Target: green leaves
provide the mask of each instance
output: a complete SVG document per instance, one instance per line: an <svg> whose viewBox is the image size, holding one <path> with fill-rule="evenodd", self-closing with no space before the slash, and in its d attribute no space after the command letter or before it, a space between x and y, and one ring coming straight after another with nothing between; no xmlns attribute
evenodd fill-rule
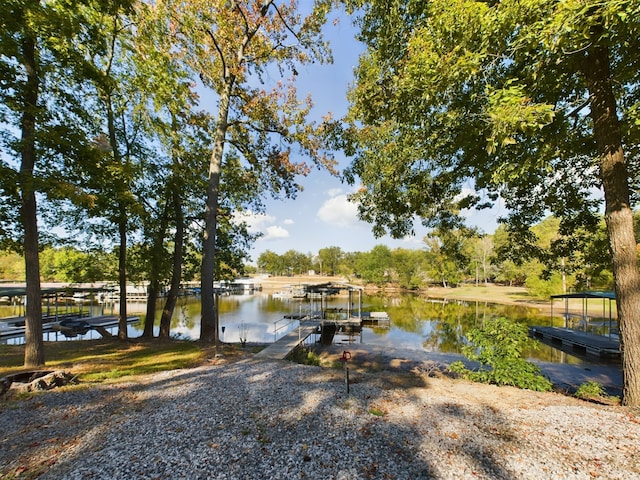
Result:
<svg viewBox="0 0 640 480"><path fill-rule="evenodd" d="M495 153L498 148L517 143L516 135L534 135L544 127L552 122L554 117L554 106L549 104L534 104L531 98L527 96L523 85L515 85L514 81L510 81L506 88L496 89L487 85L486 94L488 99L487 112L488 121L490 125L490 135L487 139L487 151L491 154ZM503 182L508 183L508 178L499 178Z"/></svg>
<svg viewBox="0 0 640 480"><path fill-rule="evenodd" d="M599 210L590 193L601 185L595 167L598 158L589 111L590 93L581 69L586 49L596 44L611 51L612 80L619 103L625 144L633 152L639 142L638 107L640 77L637 58L640 19L638 1L592 1L508 0L500 2L455 1L409 2L374 1L357 3L363 10L359 21L367 48L356 71L356 82L349 93L350 108L344 135L348 153L354 156L346 178L363 188L352 198L359 202L361 218L372 223L375 234L403 235L410 231L414 214L431 226L456 216L462 185L471 181L482 194L463 206L473 209L485 195L495 198L502 197L516 222L535 223L552 212L573 228ZM637 154L627 156L631 172L639 171Z"/></svg>
<svg viewBox="0 0 640 480"><path fill-rule="evenodd" d="M480 368L476 370L469 370L460 362L456 362L450 366L451 370L465 377L475 381L500 385L510 385L538 391L549 391L552 387L551 382L540 374L540 369L534 364L525 360L522 356L526 348L530 348L534 343L528 336L528 326L505 318L486 320L481 328L472 329L466 334L469 344L463 347L463 353L468 359L480 363Z"/></svg>

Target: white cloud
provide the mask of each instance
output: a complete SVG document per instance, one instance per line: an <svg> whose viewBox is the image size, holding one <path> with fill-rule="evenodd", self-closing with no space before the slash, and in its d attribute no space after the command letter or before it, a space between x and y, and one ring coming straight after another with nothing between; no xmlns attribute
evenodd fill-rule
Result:
<svg viewBox="0 0 640 480"><path fill-rule="evenodd" d="M289 218L288 218L283 221L284 226L285 225L291 225L295 224L295 221L293 219Z"/></svg>
<svg viewBox="0 0 640 480"><path fill-rule="evenodd" d="M357 216L357 204L349 202L345 193L331 197L322 204L317 213L317 217L326 223L334 226L345 227L352 227L361 226L363 222L360 221Z"/></svg>
<svg viewBox="0 0 640 480"><path fill-rule="evenodd" d="M264 232L264 236L260 239L266 241L270 240L274 240L278 239L287 238L290 236L289 232L285 229L279 226L274 225L272 226L268 226Z"/></svg>
<svg viewBox="0 0 640 480"><path fill-rule="evenodd" d="M251 212L236 212L235 217L238 222L243 222L247 223L249 233L262 233L263 235L259 240L265 241L287 238L290 236L289 231L281 226L276 225L277 220L275 216L264 214L258 214ZM286 225L291 225L295 223L292 219L287 219L282 223Z"/></svg>
<svg viewBox="0 0 640 480"><path fill-rule="evenodd" d="M235 212L234 216L237 222L243 222L247 223L248 227L248 231L251 233L256 233L262 231L270 225L274 223L276 219L273 216L264 214L259 214L252 212Z"/></svg>

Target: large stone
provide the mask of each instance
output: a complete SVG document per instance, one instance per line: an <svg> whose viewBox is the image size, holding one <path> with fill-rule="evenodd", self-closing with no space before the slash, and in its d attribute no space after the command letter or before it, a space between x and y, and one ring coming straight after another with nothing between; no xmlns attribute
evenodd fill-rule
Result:
<svg viewBox="0 0 640 480"><path fill-rule="evenodd" d="M18 393L26 393L36 391L48 390L65 385L78 383L76 377L69 372L59 371L33 371L10 375L0 379L0 395L4 394L9 389Z"/></svg>

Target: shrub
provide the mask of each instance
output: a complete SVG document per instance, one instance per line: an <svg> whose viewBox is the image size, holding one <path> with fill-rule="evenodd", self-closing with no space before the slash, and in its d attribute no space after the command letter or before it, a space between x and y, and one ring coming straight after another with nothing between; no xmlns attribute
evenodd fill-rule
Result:
<svg viewBox="0 0 640 480"><path fill-rule="evenodd" d="M320 357L313 351L303 347L300 348L295 349L290 356L292 361L300 364L307 365L320 366Z"/></svg>
<svg viewBox="0 0 640 480"><path fill-rule="evenodd" d="M528 335L527 326L505 318L499 318L485 322L483 327L470 330L467 334L469 344L463 347L463 354L470 360L478 362L481 367L477 370L469 370L460 362L455 362L450 366L450 370L459 374L465 378L482 383L489 383L499 385L509 385L521 388L539 391L548 391L552 389L552 383L542 375L539 367L523 358L522 352L529 346L535 348L536 344Z"/></svg>
<svg viewBox="0 0 640 480"><path fill-rule="evenodd" d="M607 394L604 388L600 383L593 381L588 381L581 384L574 394L575 397L589 401L594 401L609 404L619 404L620 398L616 396L611 396Z"/></svg>

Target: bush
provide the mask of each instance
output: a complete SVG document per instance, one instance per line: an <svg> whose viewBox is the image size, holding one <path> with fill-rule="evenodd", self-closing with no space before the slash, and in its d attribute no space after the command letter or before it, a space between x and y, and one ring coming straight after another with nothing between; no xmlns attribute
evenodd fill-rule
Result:
<svg viewBox="0 0 640 480"><path fill-rule="evenodd" d="M597 382L593 381L587 381L580 385L575 393L575 397L583 399L588 398L601 397L607 395L602 385Z"/></svg>
<svg viewBox="0 0 640 480"><path fill-rule="evenodd" d="M307 365L320 366L320 357L313 351L303 347L295 349L290 356L290 360L300 364Z"/></svg>
<svg viewBox="0 0 640 480"><path fill-rule="evenodd" d="M522 353L527 347L535 347L536 343L528 336L527 326L505 318L499 318L485 322L484 328L473 329L466 334L469 344L463 347L463 354L470 360L478 362L481 367L477 370L469 370L460 362L455 362L450 366L450 370L468 379L479 382L500 385L509 385L521 388L539 391L551 391L552 383L542 375L540 369L534 364L523 358Z"/></svg>

